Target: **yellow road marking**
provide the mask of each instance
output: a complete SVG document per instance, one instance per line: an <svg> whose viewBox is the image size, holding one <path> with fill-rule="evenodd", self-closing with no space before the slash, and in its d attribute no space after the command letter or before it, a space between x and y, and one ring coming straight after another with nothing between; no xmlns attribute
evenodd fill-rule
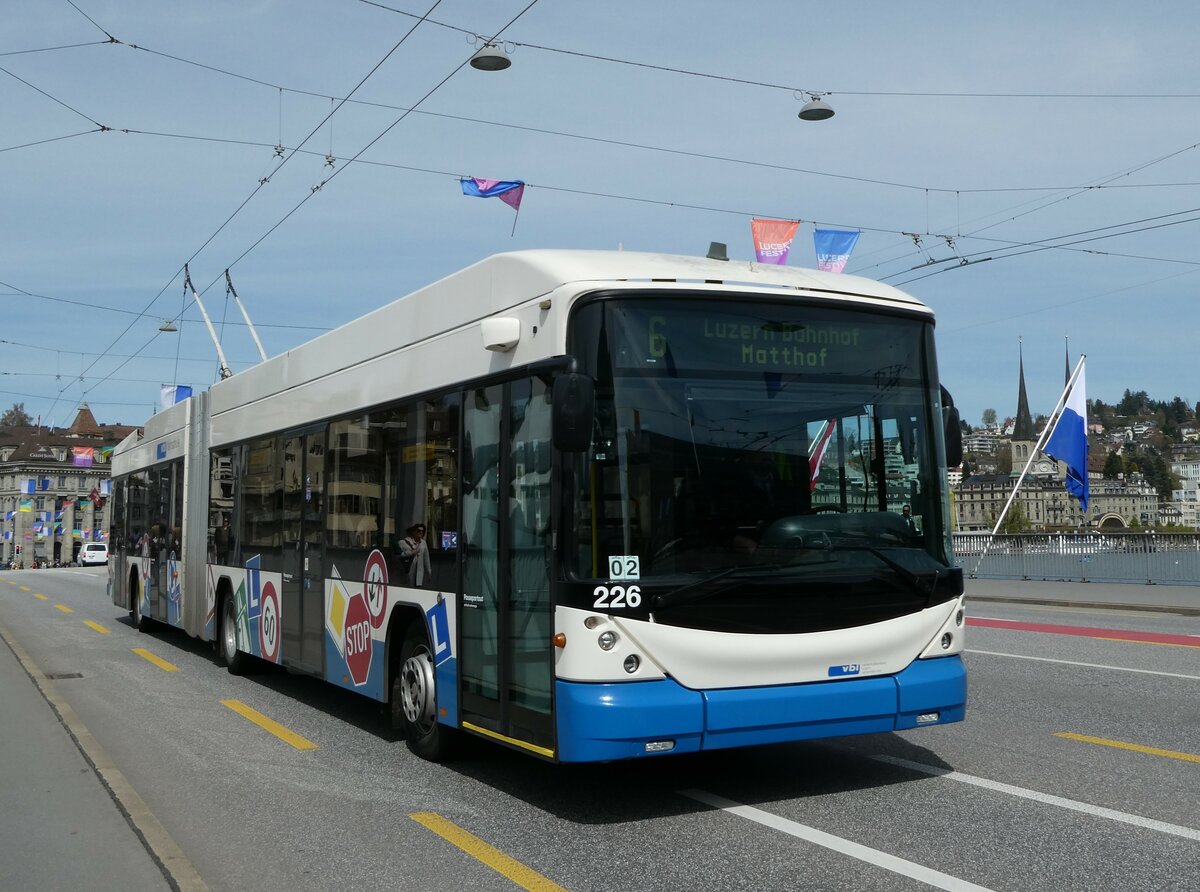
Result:
<svg viewBox="0 0 1200 892"><path fill-rule="evenodd" d="M139 647L140 648L133 648L132 652L142 657L164 671L171 672L176 672L180 671L178 667L147 650Z"/></svg>
<svg viewBox="0 0 1200 892"><path fill-rule="evenodd" d="M48 600L48 596L41 593L34 593L34 597L40 600Z"/></svg>
<svg viewBox="0 0 1200 892"><path fill-rule="evenodd" d="M30 587L29 586L21 585L20 587L19 585L19 590L24 591L30 591Z"/></svg>
<svg viewBox="0 0 1200 892"><path fill-rule="evenodd" d="M1149 644L1160 646L1165 646L1188 647L1200 648L1200 640L1196 644L1184 643L1147 641L1136 639L1130 639L1111 637L1097 637L1097 640L1104 640L1130 643Z"/></svg>
<svg viewBox="0 0 1200 892"><path fill-rule="evenodd" d="M313 750L319 747L316 744L293 732L238 700L229 699L220 701L224 705L295 748L301 750Z"/></svg>
<svg viewBox="0 0 1200 892"><path fill-rule="evenodd" d="M567 892L564 888L439 815L432 812L418 812L408 816L508 879L518 886L531 892Z"/></svg>
<svg viewBox="0 0 1200 892"><path fill-rule="evenodd" d="M65 614L74 613L73 609L67 606L60 604L55 604L54 608Z"/></svg>
<svg viewBox="0 0 1200 892"><path fill-rule="evenodd" d="M85 625L102 634L110 634L110 630L100 624L90 620L83 621Z"/></svg>
<svg viewBox="0 0 1200 892"><path fill-rule="evenodd" d="M1062 738L1100 745L1185 761L1200 763L1200 755L1191 754L1125 742L1077 734L1069 732L1056 732L1055 736Z"/></svg>

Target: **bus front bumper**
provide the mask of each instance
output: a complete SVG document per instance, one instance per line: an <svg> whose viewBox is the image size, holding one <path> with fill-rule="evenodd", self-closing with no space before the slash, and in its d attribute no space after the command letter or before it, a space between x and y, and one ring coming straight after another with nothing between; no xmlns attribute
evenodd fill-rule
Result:
<svg viewBox="0 0 1200 892"><path fill-rule="evenodd" d="M701 691L687 689L670 679L648 682L594 684L556 681L558 725L558 758L565 762L607 761L671 752L677 753L902 730L926 725L954 723L964 718L967 690L965 670L960 655L915 661L896 675L793 685Z"/></svg>

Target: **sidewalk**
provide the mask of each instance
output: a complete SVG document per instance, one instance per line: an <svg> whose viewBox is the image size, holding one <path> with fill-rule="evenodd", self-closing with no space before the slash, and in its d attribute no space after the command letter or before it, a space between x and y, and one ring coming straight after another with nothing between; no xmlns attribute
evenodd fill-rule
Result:
<svg viewBox="0 0 1200 892"><path fill-rule="evenodd" d="M167 880L44 697L7 644L0 639L0 778L0 889L84 889L161 890L170 888ZM71 679L50 684L72 684Z"/></svg>
<svg viewBox="0 0 1200 892"><path fill-rule="evenodd" d="M973 601L990 601L1085 607L1120 608L1200 616L1200 586L1154 585L1127 583L1097 583L968 578L965 581L966 596Z"/></svg>

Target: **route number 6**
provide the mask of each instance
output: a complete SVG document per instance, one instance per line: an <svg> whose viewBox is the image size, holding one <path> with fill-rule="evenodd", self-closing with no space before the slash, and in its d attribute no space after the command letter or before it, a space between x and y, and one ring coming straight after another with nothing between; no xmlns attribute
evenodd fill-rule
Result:
<svg viewBox="0 0 1200 892"><path fill-rule="evenodd" d="M642 599L639 585L624 586L620 585L600 585L595 588L593 593L595 600L593 605L595 609L609 609L636 608L640 606Z"/></svg>

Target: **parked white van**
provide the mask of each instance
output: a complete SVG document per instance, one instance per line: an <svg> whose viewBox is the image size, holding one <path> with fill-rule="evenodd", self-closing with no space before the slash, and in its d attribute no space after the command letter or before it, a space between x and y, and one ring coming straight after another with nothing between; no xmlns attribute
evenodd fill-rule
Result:
<svg viewBox="0 0 1200 892"><path fill-rule="evenodd" d="M86 543L82 545L77 557L77 562L78 566L83 566L106 565L108 562L108 552L106 543Z"/></svg>

